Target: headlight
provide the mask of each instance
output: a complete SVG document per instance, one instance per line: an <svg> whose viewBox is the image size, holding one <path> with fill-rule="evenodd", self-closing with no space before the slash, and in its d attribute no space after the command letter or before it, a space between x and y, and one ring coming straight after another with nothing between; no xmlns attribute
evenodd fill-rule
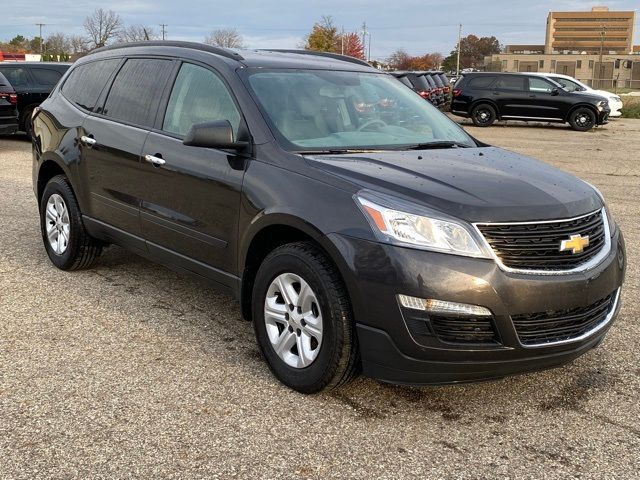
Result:
<svg viewBox="0 0 640 480"><path fill-rule="evenodd" d="M613 102L620 102L621 100L621 98L616 96L612 96L611 98L610 96L610 100Z"/></svg>
<svg viewBox="0 0 640 480"><path fill-rule="evenodd" d="M490 258L489 254L484 250L466 225L433 212L427 212L420 207L406 204L369 192L361 191L355 197L365 215L368 219L377 237L384 242L421 249L466 256Z"/></svg>
<svg viewBox="0 0 640 480"><path fill-rule="evenodd" d="M598 105L599 108L604 108L608 106L608 102L607 100L603 100L599 102Z"/></svg>

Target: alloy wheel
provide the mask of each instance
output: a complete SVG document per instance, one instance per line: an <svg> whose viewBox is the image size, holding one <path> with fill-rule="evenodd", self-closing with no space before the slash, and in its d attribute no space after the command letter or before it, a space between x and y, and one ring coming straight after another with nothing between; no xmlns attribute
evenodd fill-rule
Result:
<svg viewBox="0 0 640 480"><path fill-rule="evenodd" d="M307 282L298 275L291 273L284 273L279 275L273 280L268 288L264 304L264 319L268 337L275 352L288 366L299 369L307 367L313 363L319 353L322 342L323 330L323 321L318 299L315 293Z"/></svg>
<svg viewBox="0 0 640 480"><path fill-rule="evenodd" d="M45 216L46 214L46 232L48 241L51 248L56 255L61 255L67 250L70 237L70 222L68 209L62 197L58 194L53 193L49 198L47 202Z"/></svg>

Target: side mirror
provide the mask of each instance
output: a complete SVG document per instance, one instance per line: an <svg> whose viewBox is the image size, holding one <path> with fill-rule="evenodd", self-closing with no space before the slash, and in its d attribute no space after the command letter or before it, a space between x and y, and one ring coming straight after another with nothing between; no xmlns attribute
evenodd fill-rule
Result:
<svg viewBox="0 0 640 480"><path fill-rule="evenodd" d="M559 95L560 92L558 88L553 88L555 89L552 89L550 93L551 93L552 96L556 96Z"/></svg>
<svg viewBox="0 0 640 480"><path fill-rule="evenodd" d="M233 128L228 120L215 121L205 122L192 125L188 131L183 141L184 145L197 147L227 149L241 149L247 146L248 142L235 141L233 133Z"/></svg>

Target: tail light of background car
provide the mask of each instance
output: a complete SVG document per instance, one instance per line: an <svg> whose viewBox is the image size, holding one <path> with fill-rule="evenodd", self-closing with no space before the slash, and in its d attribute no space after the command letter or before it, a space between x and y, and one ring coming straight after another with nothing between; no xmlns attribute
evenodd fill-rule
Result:
<svg viewBox="0 0 640 480"><path fill-rule="evenodd" d="M455 88L453 90L453 96L456 97L460 96L463 90Z"/></svg>
<svg viewBox="0 0 640 480"><path fill-rule="evenodd" d="M10 104L15 105L17 104L17 94L15 93L4 93L0 92L0 98L6 99L8 100Z"/></svg>
<svg viewBox="0 0 640 480"><path fill-rule="evenodd" d="M429 99L430 97L430 93L431 92L422 90L418 92L420 96L424 98L425 99Z"/></svg>

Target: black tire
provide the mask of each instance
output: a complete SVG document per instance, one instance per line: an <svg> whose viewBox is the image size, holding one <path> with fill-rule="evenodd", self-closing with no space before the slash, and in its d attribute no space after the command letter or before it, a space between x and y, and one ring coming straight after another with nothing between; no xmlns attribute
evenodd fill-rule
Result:
<svg viewBox="0 0 640 480"><path fill-rule="evenodd" d="M497 118L497 114L495 109L491 104L482 103L475 106L472 110L471 114L471 118L474 124L479 127L486 127L490 126L495 122Z"/></svg>
<svg viewBox="0 0 640 480"><path fill-rule="evenodd" d="M348 382L357 375L360 365L356 334L347 292L339 273L321 250L312 242L301 242L282 246L276 249L267 256L260 267L255 280L252 297L252 304L254 327L258 344L267 363L274 375L287 386L302 393L315 393L325 389L335 388ZM295 368L287 364L276 352L269 338L265 321L264 306L269 287L275 278L283 273L293 273L306 281L317 297L323 321L322 328L322 342L316 357L310 365L303 368Z"/></svg>
<svg viewBox="0 0 640 480"><path fill-rule="evenodd" d="M84 226L80 210L74 193L67 178L63 175L59 175L52 178L45 187L40 203L40 218L41 232L45 248L51 261L57 268L68 271L88 268L92 266L102 251L103 243L91 237L87 232ZM69 234L65 249L62 253L56 253L47 236L47 226L49 222L46 211L49 200L54 194L61 196L68 212Z"/></svg>
<svg viewBox="0 0 640 480"><path fill-rule="evenodd" d="M29 108L24 112L21 124L23 130L26 134L29 139L31 139L33 134L33 129L32 118L33 108Z"/></svg>
<svg viewBox="0 0 640 480"><path fill-rule="evenodd" d="M585 132L591 130L596 124L596 114L590 109L586 107L580 107L571 113L569 118L569 122L572 128L577 131Z"/></svg>

